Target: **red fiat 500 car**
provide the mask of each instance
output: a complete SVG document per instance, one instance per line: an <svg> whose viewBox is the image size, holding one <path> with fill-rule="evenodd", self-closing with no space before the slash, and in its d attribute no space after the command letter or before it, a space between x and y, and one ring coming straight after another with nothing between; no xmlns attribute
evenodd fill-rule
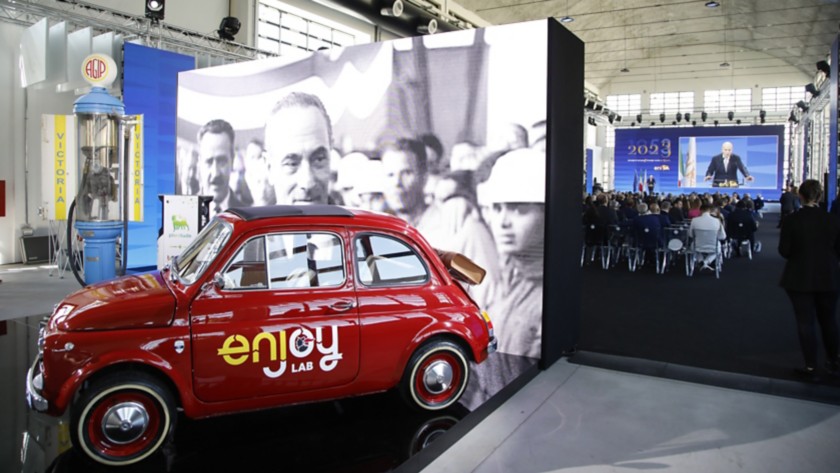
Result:
<svg viewBox="0 0 840 473"><path fill-rule="evenodd" d="M332 206L275 206L228 210L212 221L170 266L159 272L129 276L83 288L64 299L41 328L39 355L27 375L27 398L32 409L59 416L69 407L72 442L94 460L113 466L137 462L157 451L174 428L177 409L194 418L372 393L397 387L409 403L425 410L439 410L456 403L469 379L469 361L482 362L497 346L491 323L453 275L465 275L447 265L415 229L396 217Z"/></svg>

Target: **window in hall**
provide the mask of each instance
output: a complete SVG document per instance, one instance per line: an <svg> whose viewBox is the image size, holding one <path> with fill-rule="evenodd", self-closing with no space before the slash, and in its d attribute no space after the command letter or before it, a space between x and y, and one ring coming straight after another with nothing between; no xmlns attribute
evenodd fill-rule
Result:
<svg viewBox="0 0 840 473"><path fill-rule="evenodd" d="M706 90L704 93L704 110L709 113L725 113L730 111L737 112L749 112L751 109L752 91L747 87L742 89L732 89Z"/></svg>
<svg viewBox="0 0 840 473"><path fill-rule="evenodd" d="M282 55L298 51L314 51L324 48L342 47L370 42L370 36L349 27L319 16L313 13L298 9L275 0L261 0L258 5L258 18L256 36L256 45L258 49L275 54Z"/></svg>
<svg viewBox="0 0 840 473"><path fill-rule="evenodd" d="M606 102L608 108L626 119L630 119L640 113L641 113L641 94L625 94L623 95L609 95Z"/></svg>
<svg viewBox="0 0 840 473"><path fill-rule="evenodd" d="M789 111L798 101L806 99L806 94L804 86L786 86L784 87L770 87L762 89L762 97L761 108L766 111L770 112L777 111Z"/></svg>
<svg viewBox="0 0 840 473"><path fill-rule="evenodd" d="M650 93L650 113L656 115L661 113L674 114L677 112L686 113L693 113L694 109L694 92L676 92L654 93Z"/></svg>

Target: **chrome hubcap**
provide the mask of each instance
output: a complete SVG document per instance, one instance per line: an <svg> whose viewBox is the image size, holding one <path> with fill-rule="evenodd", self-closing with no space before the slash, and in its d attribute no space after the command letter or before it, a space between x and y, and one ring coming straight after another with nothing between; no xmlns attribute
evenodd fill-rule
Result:
<svg viewBox="0 0 840 473"><path fill-rule="evenodd" d="M424 385L427 391L434 394L439 394L445 391L451 386L453 378L453 370L449 363L439 360L432 363L426 368L423 379Z"/></svg>
<svg viewBox="0 0 840 473"><path fill-rule="evenodd" d="M108 441L117 444L127 444L136 440L141 437L148 427L149 421L148 413L142 404L135 402L126 402L115 405L108 410L103 418L102 425L102 431Z"/></svg>

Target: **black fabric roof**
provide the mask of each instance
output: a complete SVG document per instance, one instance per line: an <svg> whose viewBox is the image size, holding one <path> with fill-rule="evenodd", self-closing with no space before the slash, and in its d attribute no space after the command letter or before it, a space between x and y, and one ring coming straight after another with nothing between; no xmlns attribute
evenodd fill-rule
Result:
<svg viewBox="0 0 840 473"><path fill-rule="evenodd" d="M247 221L266 218L285 217L329 216L336 217L354 217L353 213L343 207L332 205L274 205L272 206L263 206L236 208L229 208L227 211L234 214Z"/></svg>

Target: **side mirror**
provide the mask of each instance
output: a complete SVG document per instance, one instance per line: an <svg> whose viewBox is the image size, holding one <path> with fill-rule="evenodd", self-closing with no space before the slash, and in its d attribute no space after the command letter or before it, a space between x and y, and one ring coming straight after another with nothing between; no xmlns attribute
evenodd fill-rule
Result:
<svg viewBox="0 0 840 473"><path fill-rule="evenodd" d="M219 272L218 272L214 274L213 282L218 289L224 289L225 285L225 280L223 275Z"/></svg>

